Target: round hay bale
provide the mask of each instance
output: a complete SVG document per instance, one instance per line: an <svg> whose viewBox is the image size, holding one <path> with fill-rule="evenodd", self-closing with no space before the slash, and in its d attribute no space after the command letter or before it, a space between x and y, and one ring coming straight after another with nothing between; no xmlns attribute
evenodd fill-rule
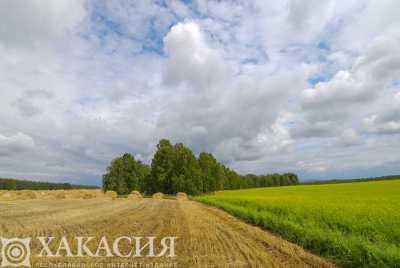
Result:
<svg viewBox="0 0 400 268"><path fill-rule="evenodd" d="M82 191L80 197L81 195L81 198L85 199L89 199L96 198L97 196L95 192L89 191Z"/></svg>
<svg viewBox="0 0 400 268"><path fill-rule="evenodd" d="M68 198L75 199L80 199L84 198L85 193L84 193L80 190L69 190L68 193Z"/></svg>
<svg viewBox="0 0 400 268"><path fill-rule="evenodd" d="M188 200L188 197L186 193L182 192L178 192L176 196L176 199L180 201L184 201Z"/></svg>
<svg viewBox="0 0 400 268"><path fill-rule="evenodd" d="M40 199L49 200L57 199L55 197L55 193L52 189L52 191L48 190L49 191L42 191L39 196Z"/></svg>
<svg viewBox="0 0 400 268"><path fill-rule="evenodd" d="M117 192L113 191L106 191L105 196L112 199L113 200L117 199L118 195Z"/></svg>
<svg viewBox="0 0 400 268"><path fill-rule="evenodd" d="M38 198L41 199L53 199L55 198L51 197L51 195L49 191L41 191L39 192L38 193Z"/></svg>
<svg viewBox="0 0 400 268"><path fill-rule="evenodd" d="M99 198L104 197L104 194L102 190L98 189L99 190L89 190L91 194L93 194L95 198Z"/></svg>
<svg viewBox="0 0 400 268"><path fill-rule="evenodd" d="M153 199L162 199L164 194L160 192L156 192L158 193L154 193L152 196Z"/></svg>
<svg viewBox="0 0 400 268"><path fill-rule="evenodd" d="M132 191L127 197L129 199L133 200L137 200L142 199L142 196L140 192L136 191Z"/></svg>
<svg viewBox="0 0 400 268"><path fill-rule="evenodd" d="M25 190L26 191L21 191L20 195L21 199L25 199L23 200L30 199L37 199L37 195L35 191Z"/></svg>
<svg viewBox="0 0 400 268"><path fill-rule="evenodd" d="M12 200L14 197L13 193L9 191L7 191L3 193L2 194L0 197L0 199L5 200Z"/></svg>
<svg viewBox="0 0 400 268"><path fill-rule="evenodd" d="M53 196L54 196L54 198L58 200L65 199L66 199L66 195L64 191L59 191L55 192Z"/></svg>
<svg viewBox="0 0 400 268"><path fill-rule="evenodd" d="M94 197L96 196L91 193L87 192L83 192L81 195L81 198L84 199L91 199L96 198Z"/></svg>

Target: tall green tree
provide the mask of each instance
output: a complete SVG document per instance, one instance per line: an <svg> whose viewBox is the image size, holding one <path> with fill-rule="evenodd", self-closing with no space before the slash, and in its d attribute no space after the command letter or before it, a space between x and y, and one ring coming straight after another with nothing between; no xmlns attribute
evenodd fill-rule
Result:
<svg viewBox="0 0 400 268"><path fill-rule="evenodd" d="M173 185L174 185L172 193L180 192L184 192L195 195L202 193L203 191L202 171L196 157L190 149L181 143L179 143L174 146L175 157L174 162Z"/></svg>
<svg viewBox="0 0 400 268"><path fill-rule="evenodd" d="M203 185L203 192L207 193L208 192L213 192L222 188L221 185L222 176L221 171L222 171L220 165L211 153L203 152L199 154L199 164L202 171Z"/></svg>
<svg viewBox="0 0 400 268"><path fill-rule="evenodd" d="M148 193L154 193L160 191L167 193L173 193L174 181L173 183L172 178L174 173L174 169L175 153L174 148L170 142L170 141L166 139L161 139L157 146L157 150L152 160L151 167L151 173L149 183L146 188Z"/></svg>
<svg viewBox="0 0 400 268"><path fill-rule="evenodd" d="M111 190L116 192L121 195L129 194L132 190L142 191L146 179L150 171L148 166L139 161L135 160L134 156L126 152L123 156L115 158L107 169L107 173L103 175L103 191Z"/></svg>

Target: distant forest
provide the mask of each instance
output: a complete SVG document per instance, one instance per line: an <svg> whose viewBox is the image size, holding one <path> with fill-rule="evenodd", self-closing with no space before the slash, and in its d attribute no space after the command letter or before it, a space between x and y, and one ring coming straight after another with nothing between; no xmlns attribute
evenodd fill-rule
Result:
<svg viewBox="0 0 400 268"><path fill-rule="evenodd" d="M291 185L300 184L297 175L292 173L279 174L259 175L249 174L245 175L241 175L218 162L211 153L203 152L197 157L191 150L182 143L172 144L169 140L163 139L158 143L156 152L153 158L150 166L143 163L139 160L136 160L132 154L126 153L120 157L115 158L107 168L107 173L103 175L103 191L112 190L121 195L127 194L134 190L150 194L157 192L162 192L168 194L175 194L178 192L185 192L194 195L224 190Z"/></svg>
<svg viewBox="0 0 400 268"><path fill-rule="evenodd" d="M400 175L390 175L390 176L370 177L365 178L349 179L334 179L328 180L314 181L302 182L301 184L311 185L326 184L348 183L357 182L379 181L386 180L400 180Z"/></svg>
<svg viewBox="0 0 400 268"><path fill-rule="evenodd" d="M68 183L57 183L43 182L23 180L16 179L0 178L0 190L58 190L65 189L63 190L78 189L95 189L100 187L92 186L80 185L76 185Z"/></svg>

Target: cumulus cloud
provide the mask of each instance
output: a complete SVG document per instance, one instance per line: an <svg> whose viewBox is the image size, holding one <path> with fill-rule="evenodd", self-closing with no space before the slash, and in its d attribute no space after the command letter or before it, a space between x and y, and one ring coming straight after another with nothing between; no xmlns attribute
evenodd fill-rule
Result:
<svg viewBox="0 0 400 268"><path fill-rule="evenodd" d="M392 105L388 105L386 100L400 74L399 46L400 42L398 31L389 30L382 33L374 38L364 52L356 58L349 69L340 70L328 80L316 83L313 87L302 91L301 98L301 112L296 119L296 126L292 131L293 135L301 138L308 137L339 138L343 141L334 144L348 144L357 143L366 137L351 138L350 132L344 133L344 129L356 128L362 133L397 133L397 120L388 120L397 114L396 109ZM370 109L376 109L375 113ZM354 142L348 140L354 138Z"/></svg>
<svg viewBox="0 0 400 268"><path fill-rule="evenodd" d="M184 23L179 23L171 28L171 29L164 39L164 49L168 57L165 76L165 80L167 84L175 85L182 82L186 82L200 89L205 89L224 79L225 71L225 65L219 52L208 45L204 34L196 23L192 22L186 22Z"/></svg>
<svg viewBox="0 0 400 268"><path fill-rule="evenodd" d="M390 82L398 77L400 73L400 33L394 33L390 32L376 38L372 43L365 54L359 57L351 69L339 71L332 79L326 82L320 82L314 88L303 91L303 107L308 108L330 105L331 106L336 104L341 105L348 103L363 102L373 99L378 93L383 91L384 87Z"/></svg>

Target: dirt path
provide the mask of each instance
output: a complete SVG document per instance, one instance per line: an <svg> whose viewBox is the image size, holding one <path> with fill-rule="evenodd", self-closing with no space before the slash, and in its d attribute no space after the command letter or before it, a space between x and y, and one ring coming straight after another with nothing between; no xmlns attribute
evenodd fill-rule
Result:
<svg viewBox="0 0 400 268"><path fill-rule="evenodd" d="M334 266L321 258L306 252L301 248L256 227L246 224L224 212L192 201L185 201L144 199L140 201L91 199L91 200L45 200L0 202L0 236L10 237L15 236L53 236L58 237L65 236L72 237L76 235L100 237L104 235L108 237L131 236L178 236L175 249L177 257L173 258L145 258L132 260L109 258L69 258L62 258L52 259L51 262L57 262L112 263L116 261L120 262L151 263L174 263L178 267L329 267ZM33 258L34 263L49 262L49 258ZM33 252L37 245L33 244Z"/></svg>

